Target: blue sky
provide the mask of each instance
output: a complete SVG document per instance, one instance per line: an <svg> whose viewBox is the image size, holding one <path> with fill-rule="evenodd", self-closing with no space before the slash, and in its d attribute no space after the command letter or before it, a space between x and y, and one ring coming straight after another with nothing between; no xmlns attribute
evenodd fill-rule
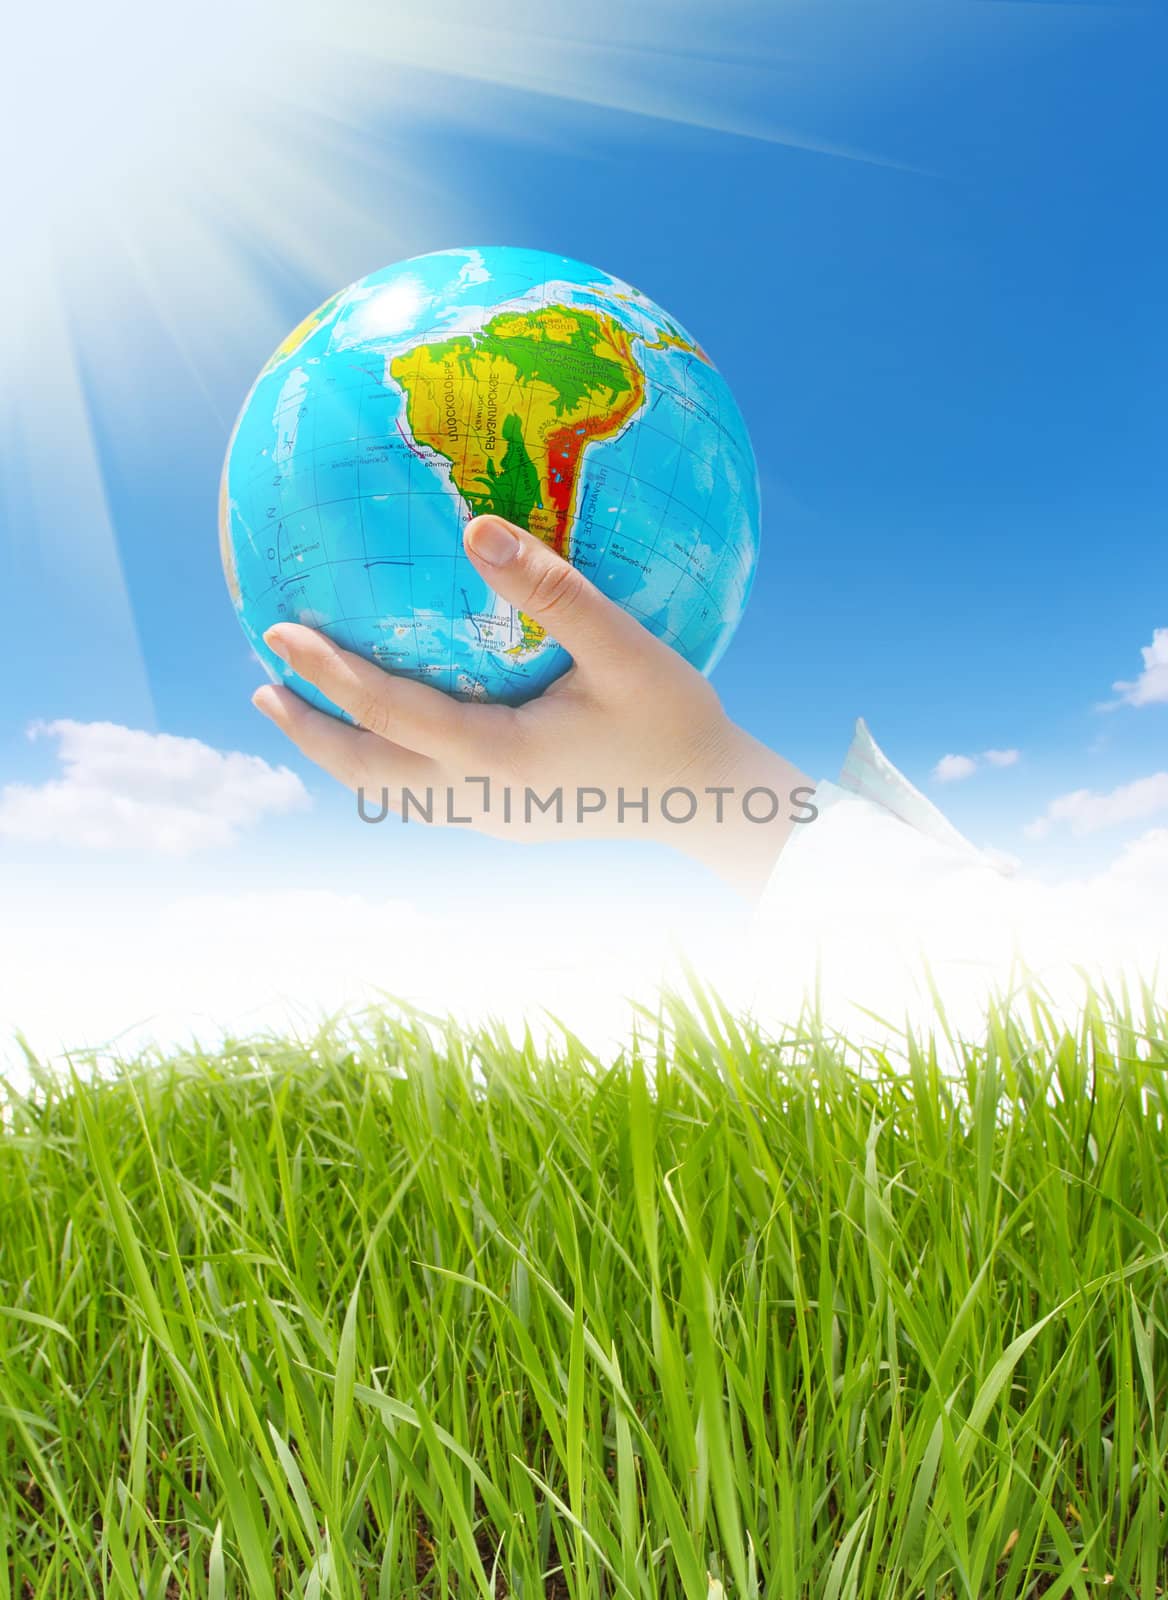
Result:
<svg viewBox="0 0 1168 1600"><path fill-rule="evenodd" d="M28 739L30 724L68 719L181 735L295 767L314 804L241 833L233 845L158 865L128 849L86 850L65 832L38 840L0 830L0 867L14 896L53 891L59 906L118 882L323 883L465 884L515 872L516 851L482 840L360 829L348 801L296 759L248 703L258 678L224 590L215 537L216 478L233 416L255 373L286 329L335 288L386 262L436 247L520 243L592 261L641 287L698 335L734 388L755 442L763 486L763 550L751 607L715 681L732 715L810 772L834 776L860 713L891 757L977 841L1021 856L1039 873L1097 866L1158 819L1154 800L1135 818L1079 836L1059 825L1038 839L1024 831L1058 797L1084 788L1104 795L1168 768L1166 700L1100 711L1168 622L1165 419L1168 396L1168 224L1160 195L1167 124L1168 17L1162 7L971 2L865 7L824 4L642 8L634 21L606 4L553 31L538 8L501 3L493 39L455 6L443 31L370 29L370 12L305 41L289 77L252 41L241 42L215 113L218 149L174 133L176 97L144 101L119 141L98 131L76 220L52 215L53 167L26 191L50 242L4 290L16 356L7 368L0 537L8 605L0 650L0 785L50 783L58 772L54 738ZM1018 761L943 784L930 776L942 756L1016 749ZM595 853L555 850L523 872L587 878ZM686 874L656 855L642 863L647 893L685 894Z"/></svg>

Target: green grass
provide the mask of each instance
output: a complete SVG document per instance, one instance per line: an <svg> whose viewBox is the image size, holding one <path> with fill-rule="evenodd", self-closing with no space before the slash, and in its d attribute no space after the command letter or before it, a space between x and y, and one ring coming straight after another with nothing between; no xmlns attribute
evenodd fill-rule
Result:
<svg viewBox="0 0 1168 1600"><path fill-rule="evenodd" d="M1137 1007L1091 1004L1072 1035L1033 1004L997 1019L977 1044L941 1042L956 1064L944 1075L933 1047L864 1055L806 1028L774 1044L708 1006L674 1006L642 1049L605 1068L570 1039L555 1050L384 1016L301 1043L269 1041L124 1063L101 1080L56 1081L35 1068L32 1089L0 1093L0 1597L525 1597L775 1597L1155 1595L1168 1567L1168 1014L1146 995Z"/></svg>

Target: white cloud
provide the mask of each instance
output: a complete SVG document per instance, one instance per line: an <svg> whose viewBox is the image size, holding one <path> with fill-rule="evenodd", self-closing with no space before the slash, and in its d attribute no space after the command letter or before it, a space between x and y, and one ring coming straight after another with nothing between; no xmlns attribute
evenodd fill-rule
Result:
<svg viewBox="0 0 1168 1600"><path fill-rule="evenodd" d="M976 770L977 764L975 759L962 754L946 754L934 767L932 775L936 781L945 783L964 780L973 775Z"/></svg>
<svg viewBox="0 0 1168 1600"><path fill-rule="evenodd" d="M933 769L932 776L935 781L943 783L962 781L974 775L983 763L993 768L1006 768L1016 765L1021 757L1021 751L1015 748L984 750L978 757L951 753L944 756Z"/></svg>
<svg viewBox="0 0 1168 1600"><path fill-rule="evenodd" d="M17 1029L45 1054L108 1044L125 1053L148 1042L211 1041L269 1030L311 1032L324 1017L354 1016L369 1006L403 1000L430 1015L507 1024L518 1038L528 1028L537 1040L554 1034L556 1017L596 1050L608 1050L632 1031L632 1002L651 1003L669 963L674 930L641 901L627 896L614 923L612 895L571 907L579 944L548 941L516 962L513 940L485 939L472 962L450 961L465 933L466 903L437 906L371 893L253 887L234 892L170 895L139 885L115 905L104 888L89 883L47 903L35 892L0 921L0 1069L23 1081L23 1055L9 1045ZM696 931L695 964L721 989L729 984L732 946L722 925ZM524 922L547 898L533 888L506 905L505 918Z"/></svg>
<svg viewBox="0 0 1168 1600"><path fill-rule="evenodd" d="M1116 859L1096 881L1100 886L1137 888L1147 904L1155 894L1162 900L1168 899L1168 827L1159 827L1145 832L1127 845Z"/></svg>
<svg viewBox="0 0 1168 1600"><path fill-rule="evenodd" d="M304 784L288 767L273 767L258 756L217 750L197 739L151 733L110 723L60 720L32 725L28 736L56 740L61 772L43 784L11 783L0 789L0 838L104 850L120 850L177 855L232 843L241 829L263 817L303 809L309 802Z"/></svg>
<svg viewBox="0 0 1168 1600"><path fill-rule="evenodd" d="M1028 838L1043 838L1055 824L1067 824L1075 835L1081 836L1126 823L1144 820L1168 811L1168 772L1160 772L1105 792L1082 789L1059 796L1049 804L1044 814L1025 827Z"/></svg>
<svg viewBox="0 0 1168 1600"><path fill-rule="evenodd" d="M629 1003L655 1007L662 977L684 992L679 953L733 1009L753 1008L768 1028L787 1028L812 994L829 1027L893 1048L901 1024L934 1028L937 992L954 1036L982 1029L988 995L1017 987L1020 959L1068 1021L1078 1013L1084 971L1100 983L1168 967L1168 825L1143 833L1100 872L1051 884L951 850L859 805L825 813L779 870L786 875L768 906L746 915L700 898L687 911L646 898L634 872L600 873L557 908L579 937L534 945L517 963L513 939L487 938L469 963L450 962L476 903L427 893L416 902L387 896L365 880L360 891L289 889L271 878L222 893L172 893L153 866L119 899L108 887L127 875L116 861L77 883L28 886L0 920L0 1064L21 1083L23 1057L10 1043L16 1027L44 1054L92 1044L125 1053L150 1040L213 1042L269 1029L309 1032L323 1016L340 1016L396 996L432 1015L505 1023L518 1039L529 1026L537 1041L554 1031L554 1016L604 1056L639 1023ZM535 870L489 904L505 928L530 926L546 913L546 886Z"/></svg>
<svg viewBox="0 0 1168 1600"><path fill-rule="evenodd" d="M1130 682L1117 680L1112 687L1120 694L1120 700L1112 704L1125 704L1137 707L1158 703L1168 703L1168 628L1154 629L1152 643L1141 650L1144 667L1138 678Z"/></svg>

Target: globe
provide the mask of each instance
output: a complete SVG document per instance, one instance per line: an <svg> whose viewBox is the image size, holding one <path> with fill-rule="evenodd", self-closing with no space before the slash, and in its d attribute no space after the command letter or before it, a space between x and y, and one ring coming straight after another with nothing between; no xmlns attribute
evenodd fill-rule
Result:
<svg viewBox="0 0 1168 1600"><path fill-rule="evenodd" d="M755 570L759 536L759 486L752 444L730 389L698 342L646 295L595 267L534 250L491 247L436 252L387 266L334 295L296 327L276 349L247 396L228 445L220 489L220 546L226 579L244 631L269 674L327 712L342 714L264 645L263 631L283 619L310 625L392 672L425 681L459 698L518 704L541 692L571 665L569 656L537 622L496 597L464 554L461 532L471 516L493 512L534 533L704 673L719 660L743 612Z"/></svg>

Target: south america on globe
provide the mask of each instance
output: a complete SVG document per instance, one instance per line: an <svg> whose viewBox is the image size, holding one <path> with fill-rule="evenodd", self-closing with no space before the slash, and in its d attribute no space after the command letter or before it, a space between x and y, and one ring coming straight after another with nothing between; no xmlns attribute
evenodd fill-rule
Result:
<svg viewBox="0 0 1168 1600"><path fill-rule="evenodd" d="M241 409L226 454L220 487L220 548L227 582L244 631L269 674L327 712L342 714L264 645L263 632L279 621L303 622L391 671L433 684L456 697L519 704L543 690L571 664L568 655L536 622L494 595L463 552L462 531L472 516L494 512L538 536L704 673L720 658L745 608L759 549L759 485L749 436L733 395L699 344L647 296L596 268L536 250L486 247L431 253L378 270L331 297L289 334L264 367Z"/></svg>

